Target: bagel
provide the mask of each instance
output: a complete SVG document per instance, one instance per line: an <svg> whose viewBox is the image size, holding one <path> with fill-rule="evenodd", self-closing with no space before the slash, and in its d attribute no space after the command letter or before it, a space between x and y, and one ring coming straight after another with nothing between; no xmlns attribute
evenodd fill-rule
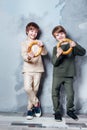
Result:
<svg viewBox="0 0 87 130"><path fill-rule="evenodd" d="M34 57L36 57L40 55L42 51L42 46L41 48L38 44L38 41L34 41L30 43L29 42L28 52L27 50L28 53L32 52L32 48L35 44L36 45L40 48L38 50L34 55Z"/></svg>
<svg viewBox="0 0 87 130"><path fill-rule="evenodd" d="M69 44L73 41L70 39L66 38L61 41L59 43L58 41L57 48L60 47L62 46L60 45L64 42L68 42ZM71 53L72 51L72 47L70 47L67 51L63 51L62 55L63 53L63 55L67 55Z"/></svg>

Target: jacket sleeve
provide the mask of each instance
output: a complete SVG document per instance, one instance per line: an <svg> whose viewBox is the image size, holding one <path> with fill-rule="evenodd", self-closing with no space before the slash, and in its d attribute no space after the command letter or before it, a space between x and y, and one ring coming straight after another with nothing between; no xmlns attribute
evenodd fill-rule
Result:
<svg viewBox="0 0 87 130"><path fill-rule="evenodd" d="M76 44L76 45L73 49L74 55L84 56L86 54L86 50L77 43Z"/></svg>
<svg viewBox="0 0 87 130"><path fill-rule="evenodd" d="M63 55L60 55L58 58L56 55L57 51L56 53L56 47L54 47L53 50L52 60L52 64L55 66L58 66L62 60L63 59Z"/></svg>

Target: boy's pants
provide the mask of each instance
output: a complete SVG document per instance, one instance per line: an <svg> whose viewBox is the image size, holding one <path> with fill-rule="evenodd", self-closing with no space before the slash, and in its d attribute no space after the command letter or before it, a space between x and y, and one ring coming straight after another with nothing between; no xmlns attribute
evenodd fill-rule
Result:
<svg viewBox="0 0 87 130"><path fill-rule="evenodd" d="M38 72L34 73L30 73L26 72L28 73L24 73L24 89L27 93L28 95L28 104L27 109L29 110L34 106L32 105L36 106L39 101L36 95L37 95L37 94L39 87L41 77L42 73L36 73Z"/></svg>
<svg viewBox="0 0 87 130"><path fill-rule="evenodd" d="M74 101L74 97L73 84L73 78L71 77L65 77L67 78L61 77L53 77L52 93L52 97L54 109L55 112L60 111L59 106L60 108L60 91L61 85L62 83L65 88L67 95L67 112L69 110L73 110L74 104L73 105Z"/></svg>

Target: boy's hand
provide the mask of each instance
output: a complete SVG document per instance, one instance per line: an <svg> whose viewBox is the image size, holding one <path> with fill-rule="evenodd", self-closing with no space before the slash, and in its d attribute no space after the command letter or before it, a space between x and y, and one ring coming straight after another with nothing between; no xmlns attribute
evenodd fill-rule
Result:
<svg viewBox="0 0 87 130"><path fill-rule="evenodd" d="M70 44L70 47L75 47L76 45L76 44L73 40Z"/></svg>
<svg viewBox="0 0 87 130"><path fill-rule="evenodd" d="M60 47L57 48L57 52L56 56L59 57L63 52L62 48Z"/></svg>
<svg viewBox="0 0 87 130"><path fill-rule="evenodd" d="M40 41L38 41L38 46L42 47L43 46L44 46L42 42Z"/></svg>
<svg viewBox="0 0 87 130"><path fill-rule="evenodd" d="M33 58L34 57L34 53L33 52L29 52L31 53L28 53L29 59Z"/></svg>

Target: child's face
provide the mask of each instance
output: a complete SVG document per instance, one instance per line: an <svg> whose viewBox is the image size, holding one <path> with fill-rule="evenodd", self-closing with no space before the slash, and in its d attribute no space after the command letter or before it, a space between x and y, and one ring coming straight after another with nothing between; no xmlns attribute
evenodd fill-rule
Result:
<svg viewBox="0 0 87 130"><path fill-rule="evenodd" d="M57 33L59 32L55 32L54 35L56 39L56 40L61 41L65 38L66 38L66 34L63 32Z"/></svg>
<svg viewBox="0 0 87 130"><path fill-rule="evenodd" d="M32 40L36 39L38 32L38 30L34 27L30 27L30 28L28 32L28 37Z"/></svg>

